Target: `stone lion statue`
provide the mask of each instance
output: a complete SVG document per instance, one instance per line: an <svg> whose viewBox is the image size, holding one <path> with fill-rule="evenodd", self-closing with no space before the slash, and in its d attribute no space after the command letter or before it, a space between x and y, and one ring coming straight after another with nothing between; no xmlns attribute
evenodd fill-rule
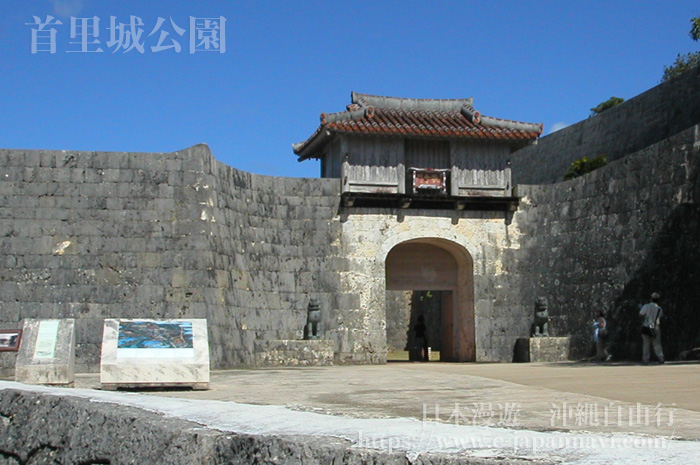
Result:
<svg viewBox="0 0 700 465"><path fill-rule="evenodd" d="M304 339L311 340L321 339L322 331L322 321L320 305L318 299L312 298L308 304L307 313L307 322L305 329Z"/></svg>
<svg viewBox="0 0 700 465"><path fill-rule="evenodd" d="M548 302L546 297L538 297L535 302L535 316L531 337L549 337L548 328L548 323L550 319L548 312Z"/></svg>

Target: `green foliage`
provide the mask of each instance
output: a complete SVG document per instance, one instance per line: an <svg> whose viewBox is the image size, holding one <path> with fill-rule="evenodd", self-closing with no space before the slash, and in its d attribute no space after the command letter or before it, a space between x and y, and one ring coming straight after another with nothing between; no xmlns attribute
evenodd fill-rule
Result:
<svg viewBox="0 0 700 465"><path fill-rule="evenodd" d="M691 19L691 26L690 35L693 40L696 41L700 40L700 17L696 17Z"/></svg>
<svg viewBox="0 0 700 465"><path fill-rule="evenodd" d="M625 101L623 98L613 96L609 99L601 103L595 107L591 109L592 114L596 115L601 113Z"/></svg>
<svg viewBox="0 0 700 465"><path fill-rule="evenodd" d="M563 180L569 180L591 172L594 170L604 166L607 164L607 160L606 156L602 155L592 159L584 157L571 163L569 169L565 175Z"/></svg>
<svg viewBox="0 0 700 465"><path fill-rule="evenodd" d="M687 71L696 66L700 65L700 52L692 52L682 55L679 53L674 63L670 66L664 67L664 73L662 77L662 82L669 80Z"/></svg>
<svg viewBox="0 0 700 465"><path fill-rule="evenodd" d="M678 54L675 61L672 65L664 67L664 72L661 81L664 82L677 76L699 65L700 65L700 51L683 54ZM694 41L700 41L700 17L695 17L690 20L691 24L691 28L689 34Z"/></svg>

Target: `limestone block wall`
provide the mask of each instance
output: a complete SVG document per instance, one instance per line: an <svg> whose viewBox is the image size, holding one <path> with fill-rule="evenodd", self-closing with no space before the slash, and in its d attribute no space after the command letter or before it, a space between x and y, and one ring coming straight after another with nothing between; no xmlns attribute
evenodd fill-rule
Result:
<svg viewBox="0 0 700 465"><path fill-rule="evenodd" d="M572 355L576 358L589 355L592 348L592 318L601 310L608 312L613 334L613 355L623 358L639 358L641 353L639 332L638 305L646 302L653 290L662 294L662 306L668 311L663 323L664 344L668 357L673 358L682 350L697 346L700 341L700 323L697 318L700 278L700 253L696 241L700 234L700 179L700 126L696 125L666 140L629 155L583 177L553 185L518 186L518 195L522 196L520 208L513 221L521 231L521 247L516 256L519 263L521 294L528 301L541 294L548 298L554 319L552 325L556 335L572 335Z"/></svg>
<svg viewBox="0 0 700 465"><path fill-rule="evenodd" d="M411 317L411 311L413 291L399 290L387 290L385 307L386 317L386 324L387 348L388 352L405 350L410 339L410 333L411 329L409 324Z"/></svg>
<svg viewBox="0 0 700 465"><path fill-rule="evenodd" d="M346 315L357 313L358 299L350 292L340 292L340 273L347 268L347 261L340 252L340 224L338 216L340 182L335 179L302 179L267 177L241 172L212 159L211 174L216 188L212 190L210 226L214 264L213 268L220 291L219 301L209 314L216 357L225 366L253 365L254 361L254 341L259 340L302 339L309 299L313 297L319 300L322 311L323 338L333 340L337 363L368 360L364 353L349 353L356 344L348 335Z"/></svg>
<svg viewBox="0 0 700 465"><path fill-rule="evenodd" d="M565 128L538 140L537 144L522 149L511 156L513 184L540 184L561 182L571 162L583 157L594 158L604 154L610 162L660 142L700 122L700 70L699 66L679 77L663 83L602 113ZM589 102L591 108L600 102Z"/></svg>
<svg viewBox="0 0 700 465"><path fill-rule="evenodd" d="M511 361L516 338L528 335L531 321L530 304L518 298L520 290L516 256L521 243L519 226L510 222L505 212L446 211L410 210L411 211L355 209L346 215L341 215L342 239L342 254L348 259L348 269L340 273L341 290L359 296L360 304L356 314L349 313L345 318L352 318L348 326L362 328L362 347L353 347L356 353L367 352L377 354L377 361L383 361L386 353L385 319L386 291L385 262L387 254L396 245L405 241L422 238L435 238L449 241L464 248L472 257L477 361Z"/></svg>
<svg viewBox="0 0 700 465"><path fill-rule="evenodd" d="M337 272L345 262L336 254L338 181L271 178L243 173L216 161L204 145L168 154L0 150L0 327L19 327L22 318L77 318L76 371L98 370L103 318L208 318L213 368L252 364L254 339L300 338L310 293L320 299L329 320L329 330L337 327L338 314L354 304L352 296L337 295ZM3 353L0 361L6 370L14 364L13 354Z"/></svg>
<svg viewBox="0 0 700 465"><path fill-rule="evenodd" d="M169 154L151 154L18 150L1 150L0 156L0 325L17 328L23 318L76 318L76 371L96 370L99 359L103 319L117 317L206 317L207 300L211 300L215 282L207 270L213 261L208 235L200 232L209 228L189 206L201 196L196 187L197 160L186 151ZM188 288L182 286L183 279L194 284ZM6 356L3 363L12 363Z"/></svg>

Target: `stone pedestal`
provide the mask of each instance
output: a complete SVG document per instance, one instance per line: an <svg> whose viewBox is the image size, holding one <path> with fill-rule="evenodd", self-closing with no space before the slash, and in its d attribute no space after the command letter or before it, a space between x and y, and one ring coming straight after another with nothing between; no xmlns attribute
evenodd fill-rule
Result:
<svg viewBox="0 0 700 465"><path fill-rule="evenodd" d="M23 327L21 347L17 356L15 370L15 380L22 383L50 385L73 386L75 378L74 372L75 362L75 319L25 319Z"/></svg>
<svg viewBox="0 0 700 465"><path fill-rule="evenodd" d="M255 341L255 366L312 366L333 365L334 353L333 342L329 340L265 340L261 341Z"/></svg>
<svg viewBox="0 0 700 465"><path fill-rule="evenodd" d="M104 325L100 378L102 389L113 390L120 388L164 387L188 387L198 390L208 389L210 377L208 337L206 319L143 320L131 319L106 319Z"/></svg>
<svg viewBox="0 0 700 465"><path fill-rule="evenodd" d="M519 338L516 342L514 353L514 362L549 362L566 361L569 359L570 337L531 337L529 338Z"/></svg>

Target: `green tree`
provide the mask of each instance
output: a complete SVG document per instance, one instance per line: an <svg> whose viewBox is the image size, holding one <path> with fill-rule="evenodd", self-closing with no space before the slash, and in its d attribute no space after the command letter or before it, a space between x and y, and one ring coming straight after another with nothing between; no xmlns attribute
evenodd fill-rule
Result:
<svg viewBox="0 0 700 465"><path fill-rule="evenodd" d="M699 41L700 39L700 17L696 17L691 19L691 27L690 34L691 38L695 41Z"/></svg>
<svg viewBox="0 0 700 465"><path fill-rule="evenodd" d="M662 82L669 80L680 75L694 67L700 65L700 52L691 52L686 54L678 54L676 59L673 64L664 68L664 73L662 77Z"/></svg>
<svg viewBox="0 0 700 465"><path fill-rule="evenodd" d="M592 159L584 157L571 163L569 169L565 175L563 180L569 180L591 172L594 170L606 165L608 163L606 156L602 155Z"/></svg>
<svg viewBox="0 0 700 465"><path fill-rule="evenodd" d="M595 115L599 114L625 101L623 98L613 96L609 99L601 103L595 107L591 109L592 114Z"/></svg>
<svg viewBox="0 0 700 465"><path fill-rule="evenodd" d="M669 66L665 66L663 75L661 81L663 82L680 75L692 68L700 65L700 51L683 54L678 54L673 64ZM689 34L694 41L700 41L700 17L695 17L690 20L691 24L691 28Z"/></svg>

